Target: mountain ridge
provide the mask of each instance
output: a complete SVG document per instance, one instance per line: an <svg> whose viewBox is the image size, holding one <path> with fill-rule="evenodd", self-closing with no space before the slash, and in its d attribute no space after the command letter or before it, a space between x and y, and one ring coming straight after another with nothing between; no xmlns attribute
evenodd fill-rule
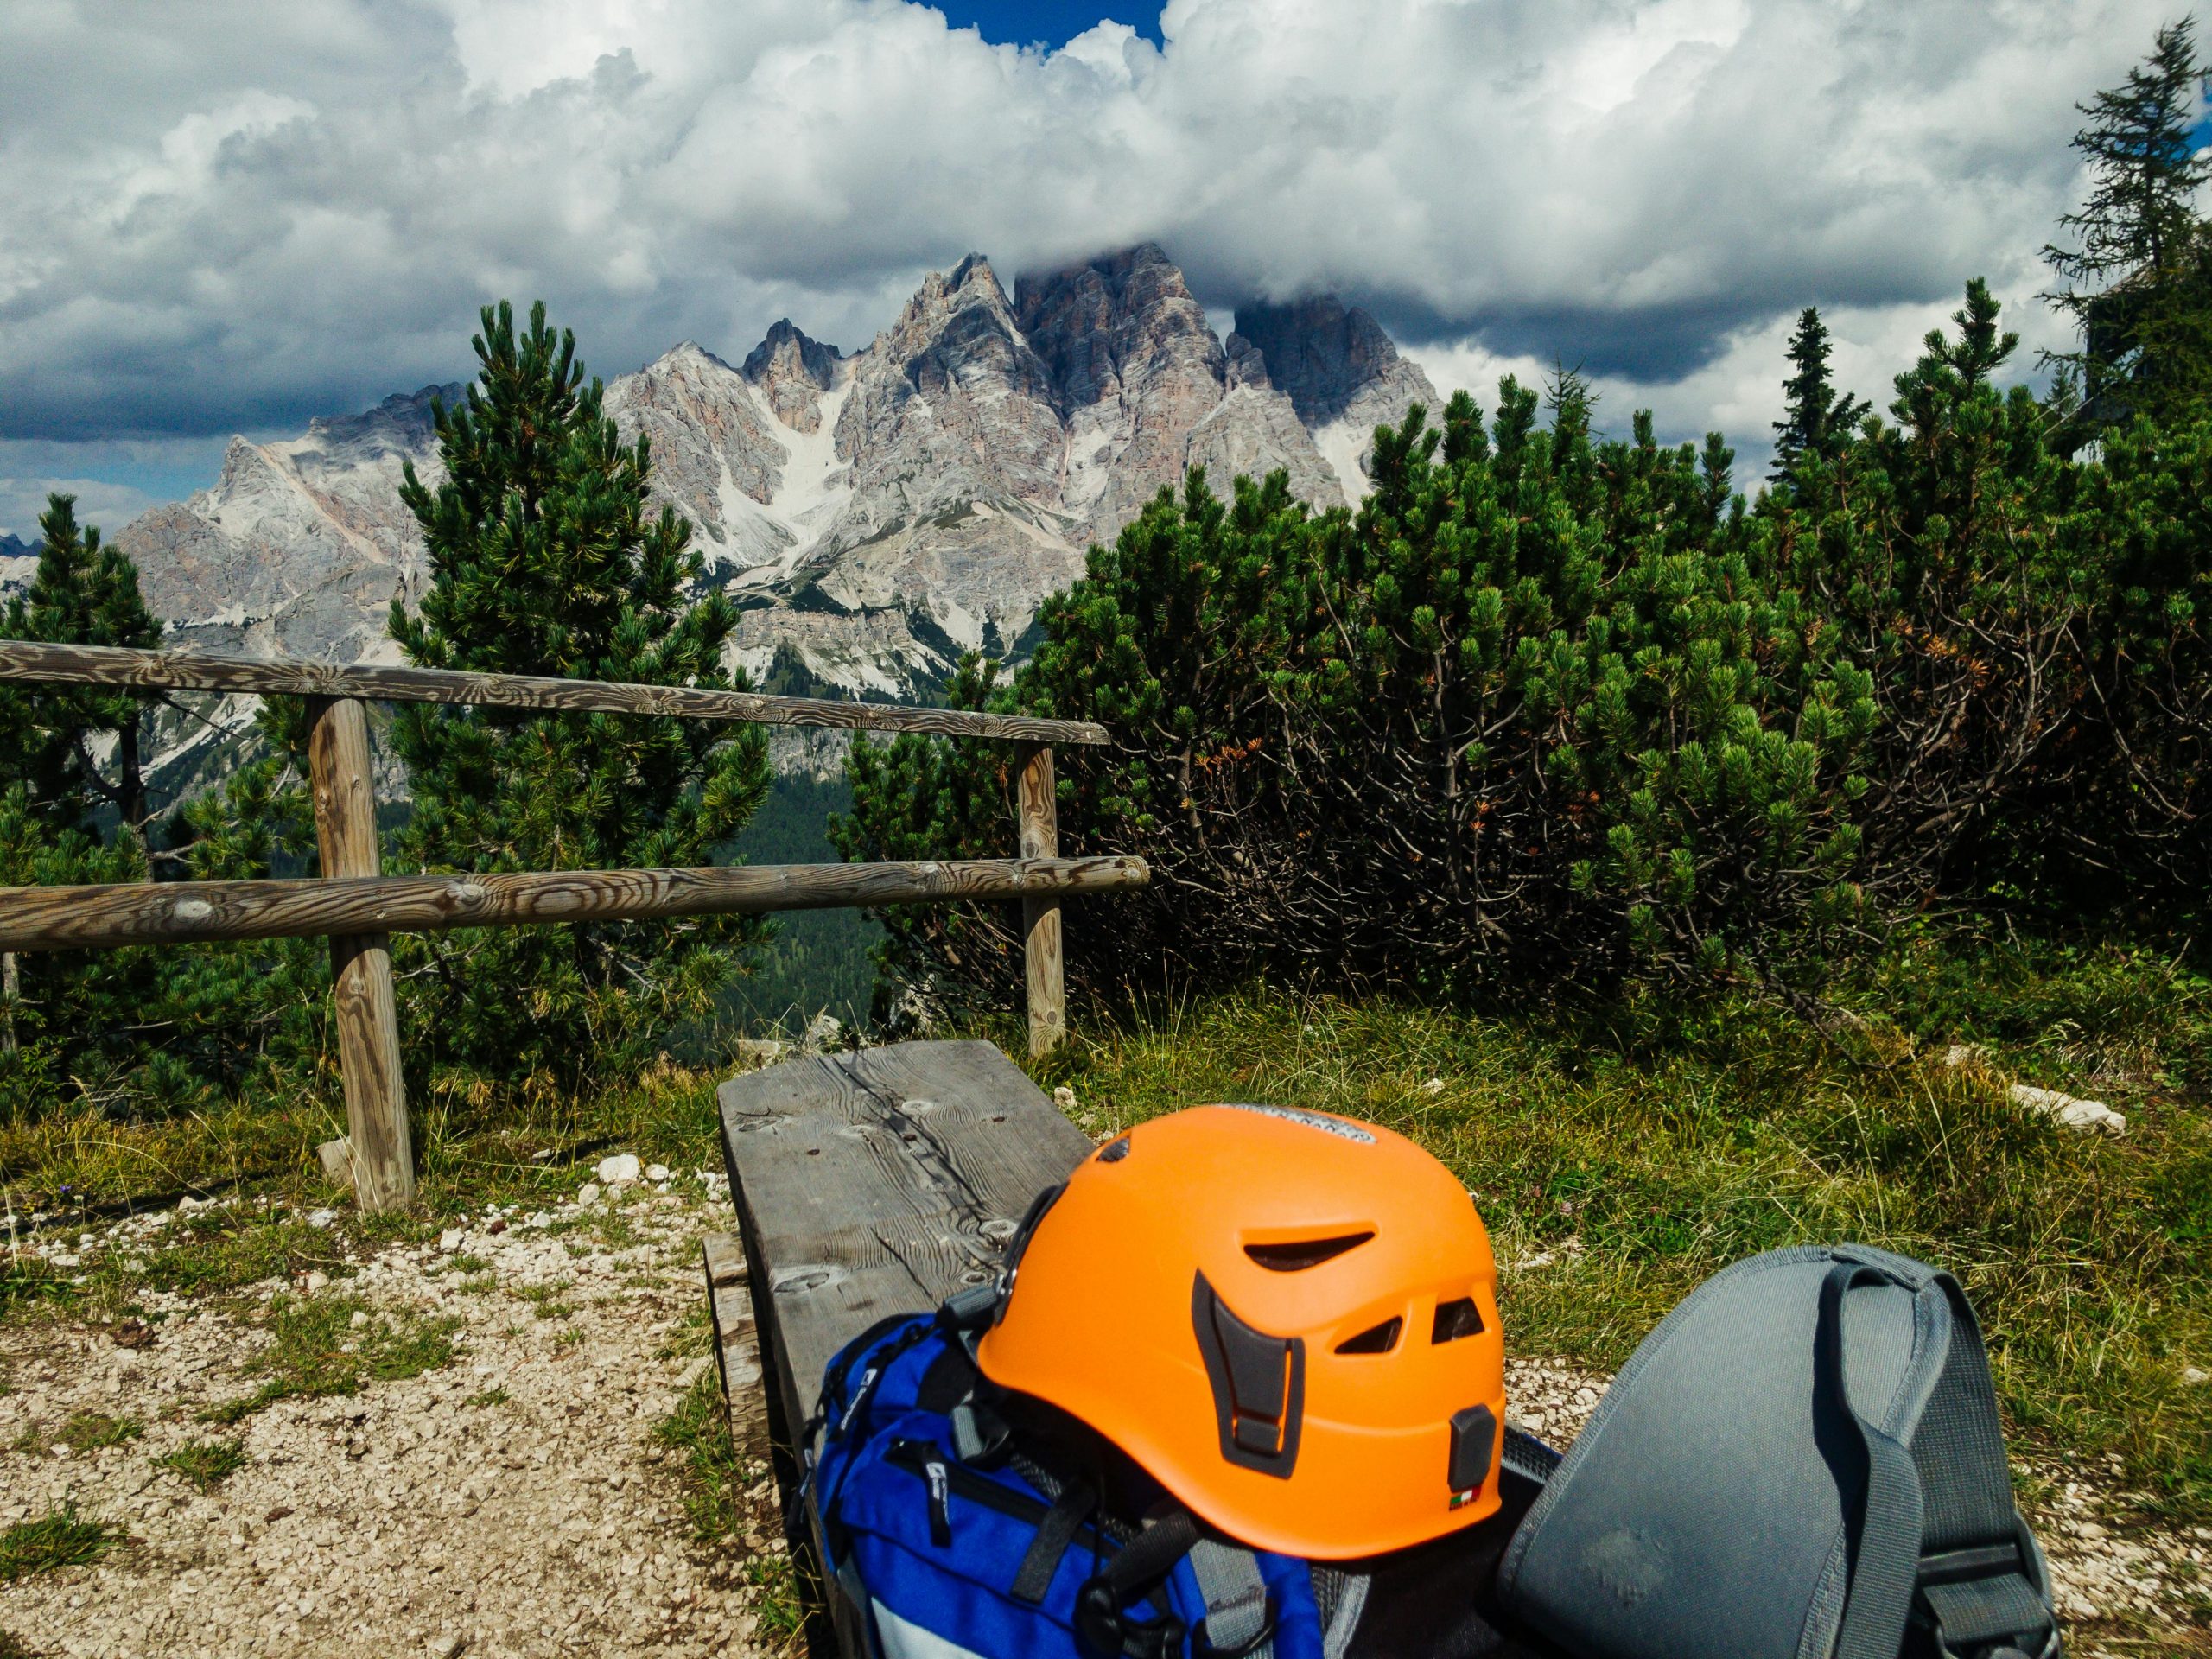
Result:
<svg viewBox="0 0 2212 1659"><path fill-rule="evenodd" d="M982 253L928 275L886 329L849 354L780 318L736 365L688 340L607 385L605 407L626 437L652 440L655 496L691 522L709 583L727 590L742 612L733 656L758 678L782 652L816 683L854 695L907 698L932 695L965 649L1015 650L1046 598L1079 577L1088 546L1110 539L1159 491L1198 464L1224 496L1234 475L1285 468L1296 494L1319 507L1357 500L1372 428L1437 393L1372 316L1332 296L1240 305L1228 340L1217 336L1180 270L1156 244L1142 243L1004 284ZM138 564L149 602L178 645L329 660L392 660L385 624L391 600L416 603L429 575L420 536L397 493L404 461L430 483L439 475L430 403L464 395L457 384L396 394L357 414L315 418L298 439L261 444L234 437L211 486L132 520L114 539Z"/></svg>

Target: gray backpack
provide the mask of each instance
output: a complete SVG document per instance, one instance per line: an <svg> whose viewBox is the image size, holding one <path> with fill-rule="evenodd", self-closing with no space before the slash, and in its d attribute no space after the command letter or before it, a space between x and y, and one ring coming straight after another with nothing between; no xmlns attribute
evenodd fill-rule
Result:
<svg viewBox="0 0 2212 1659"><path fill-rule="evenodd" d="M1515 1535L1499 1568L1498 1592L1510 1613L1580 1659L1895 1659L1902 1651L1956 1659L2055 1659L2061 1650L2044 1558L2015 1505L1986 1356L1974 1313L1950 1274L1878 1249L1847 1246L1780 1249L1736 1264L1698 1287L1646 1338L1624 1368Z"/></svg>

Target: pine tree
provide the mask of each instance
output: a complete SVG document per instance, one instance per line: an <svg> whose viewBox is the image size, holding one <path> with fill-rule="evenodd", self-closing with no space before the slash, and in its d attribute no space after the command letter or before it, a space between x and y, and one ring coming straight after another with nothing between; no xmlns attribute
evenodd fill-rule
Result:
<svg viewBox="0 0 2212 1659"><path fill-rule="evenodd" d="M1789 358L1796 372L1785 383L1785 417L1773 425L1777 438L1771 482L1794 481L1799 461L1807 454L1830 459L1872 405L1846 391L1834 391L1829 366L1831 350L1829 334L1815 308L1807 306L1801 315L1789 346Z"/></svg>
<svg viewBox="0 0 2212 1659"><path fill-rule="evenodd" d="M2044 259L2069 287L2046 297L2071 316L2081 331L2081 350L2045 356L2080 375L2082 402L2072 424L2078 442L2135 413L2166 421L2202 405L2212 385L2212 231L2196 214L2193 197L2212 174L2212 157L2198 154L2191 136L2202 92L2212 82L2212 66L2197 60L2192 19L2183 19L2158 30L2152 53L2123 83L2076 106L2089 120L2072 141L2094 175L2090 194L2081 210L2061 216L2061 227L2076 232L2074 246L2045 245Z"/></svg>
<svg viewBox="0 0 2212 1659"><path fill-rule="evenodd" d="M54 828L81 828L102 804L113 808L123 824L141 834L149 816L141 758L142 695L98 687L15 687L0 691L0 771L26 785L31 808ZM78 525L72 495L54 493L40 519L42 543L36 571L29 589L9 602L0 634L52 643L149 648L158 643L162 628L143 603L135 565L115 548L103 545L98 527ZM111 777L92 756L92 741L105 735L115 739Z"/></svg>
<svg viewBox="0 0 2212 1659"><path fill-rule="evenodd" d="M703 563L672 510L648 518L649 447L623 445L565 330L556 334L537 304L522 334L505 302L484 309L474 346L481 370L462 408L434 407L446 479L433 490L408 467L401 494L425 532L433 575L417 617L394 605L389 628L412 663L435 667L662 684L728 687L721 662L736 612L721 594L689 595ZM413 704L395 718L392 741L410 776L414 813L397 842L402 864L431 873L702 865L749 819L769 785L766 741L758 728L604 714L556 715ZM575 1079L685 1017L697 1015L765 931L749 919L507 930L409 944L429 969L408 982L420 1006L410 1024L430 1055L512 1078Z"/></svg>

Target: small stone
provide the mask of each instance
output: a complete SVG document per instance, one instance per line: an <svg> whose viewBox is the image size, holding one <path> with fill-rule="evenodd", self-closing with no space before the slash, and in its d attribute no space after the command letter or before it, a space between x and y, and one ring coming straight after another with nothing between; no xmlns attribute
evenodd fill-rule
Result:
<svg viewBox="0 0 2212 1659"><path fill-rule="evenodd" d="M2184 1365L2181 1374L2183 1382L2191 1385L2201 1385L2212 1381L2212 1373L2194 1364Z"/></svg>
<svg viewBox="0 0 2212 1659"><path fill-rule="evenodd" d="M1444 1081L1440 1077L1432 1077L1421 1085L1421 1092L1425 1095L1432 1096L1440 1095L1444 1090L1446 1086Z"/></svg>
<svg viewBox="0 0 2212 1659"><path fill-rule="evenodd" d="M1053 1091L1053 1102L1056 1108L1065 1115L1074 1113L1077 1109L1077 1099L1071 1087L1063 1084L1056 1087Z"/></svg>
<svg viewBox="0 0 2212 1659"><path fill-rule="evenodd" d="M450 1253L460 1249L465 1242L467 1235L463 1230L456 1228L442 1230L438 1243L438 1249L442 1253Z"/></svg>
<svg viewBox="0 0 2212 1659"><path fill-rule="evenodd" d="M302 1288L310 1294L320 1291L327 1287L330 1281L327 1274L319 1270L310 1270L302 1279Z"/></svg>
<svg viewBox="0 0 2212 1659"><path fill-rule="evenodd" d="M588 1206L596 1203L601 1196L601 1189L596 1182L586 1182L579 1188L575 1202L581 1206Z"/></svg>
<svg viewBox="0 0 2212 1659"><path fill-rule="evenodd" d="M2126 1117L2101 1103L2073 1097L2058 1091L2016 1084L2010 1088L2010 1097L2017 1105L2047 1115L2067 1127L2122 1135L2126 1131Z"/></svg>
<svg viewBox="0 0 2212 1659"><path fill-rule="evenodd" d="M663 1183L670 1179L671 1173L666 1165L656 1162L646 1166L644 1173L645 1179L656 1183Z"/></svg>
<svg viewBox="0 0 2212 1659"><path fill-rule="evenodd" d="M737 1058L752 1065L765 1066L780 1062L789 1052L789 1045L782 1040L769 1039L743 1039L734 1044L734 1052Z"/></svg>
<svg viewBox="0 0 2212 1659"><path fill-rule="evenodd" d="M357 1310L352 1314L349 1322L349 1327L356 1330L363 1328L369 1323L369 1316L365 1311Z"/></svg>
<svg viewBox="0 0 2212 1659"><path fill-rule="evenodd" d="M307 1224L318 1230L324 1230L332 1226L337 1218L335 1211L327 1208L321 1208L308 1213L305 1218Z"/></svg>
<svg viewBox="0 0 2212 1659"><path fill-rule="evenodd" d="M485 1229L488 1235L496 1236L503 1233L507 1230L508 1223L504 1217L494 1217Z"/></svg>
<svg viewBox="0 0 2212 1659"><path fill-rule="evenodd" d="M458 1659L467 1648L467 1638L461 1634L450 1634L433 1638L427 1648L431 1659Z"/></svg>
<svg viewBox="0 0 2212 1659"><path fill-rule="evenodd" d="M607 1185L625 1185L636 1182L641 1174L641 1160L634 1154L625 1154L610 1156L601 1160L596 1166L594 1173L599 1181Z"/></svg>

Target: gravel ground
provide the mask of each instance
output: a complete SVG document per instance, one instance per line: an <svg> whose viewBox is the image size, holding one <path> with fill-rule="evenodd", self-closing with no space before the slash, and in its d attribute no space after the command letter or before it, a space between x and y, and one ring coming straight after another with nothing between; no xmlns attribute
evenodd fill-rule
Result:
<svg viewBox="0 0 2212 1659"><path fill-rule="evenodd" d="M0 1634L32 1653L136 1659L137 1656L772 1655L755 1580L776 1567L772 1502L764 1478L748 1490L744 1544L693 1544L677 1459L653 1437L700 1371L698 1235L730 1224L726 1191L715 1176L690 1174L598 1192L547 1212L487 1211L429 1243L383 1249L334 1284L319 1272L200 1300L149 1293L144 1328L17 1319L0 1333L0 1530L67 1507L123 1529L124 1541L98 1564L38 1573L0 1586ZM2057 1577L2074 1654L2212 1653L2212 1529L2159 1529L2107 1471L2029 1460L2020 1466ZM359 1296L379 1312L454 1322L454 1357L442 1367L340 1397L279 1400L227 1430L198 1421L198 1413L253 1392L270 1338L257 1319L279 1297ZM1605 1376L1540 1362L1513 1362L1508 1378L1514 1419L1557 1446L1569 1443L1602 1395ZM154 1460L213 1438L235 1438L245 1460L207 1493ZM73 1416L137 1418L143 1433L105 1449L55 1446ZM142 1249L164 1224L141 1218L67 1248L67 1266L102 1249Z"/></svg>
<svg viewBox="0 0 2212 1659"><path fill-rule="evenodd" d="M154 1325L149 1346L118 1346L113 1332L39 1320L0 1325L0 1362L13 1388L1 1401L0 1529L67 1506L125 1529L129 1540L97 1565L45 1572L0 1586L0 1630L34 1652L131 1659L133 1656L712 1654L754 1652L755 1599L741 1551L690 1544L676 1461L652 1437L706 1360L683 1358L684 1317L702 1303L696 1239L728 1216L719 1189L692 1177L660 1193L645 1183L622 1194L625 1244L607 1244L589 1224L606 1206L478 1218L431 1245L385 1249L336 1284L265 1282L209 1307L172 1295L140 1299ZM228 1431L194 1420L199 1410L251 1393L259 1379L239 1370L267 1340L238 1313L279 1294L363 1295L377 1306L458 1319L458 1355L444 1368L341 1397L280 1401ZM246 1462L207 1495L150 1460L226 1433L240 1438ZM105 1449L69 1453L28 1447L86 1412L143 1420L143 1436ZM528 1295L550 1293L573 1314L543 1319ZM456 1255L490 1264L473 1276L452 1270ZM765 1484L754 1493L762 1518L773 1515Z"/></svg>

